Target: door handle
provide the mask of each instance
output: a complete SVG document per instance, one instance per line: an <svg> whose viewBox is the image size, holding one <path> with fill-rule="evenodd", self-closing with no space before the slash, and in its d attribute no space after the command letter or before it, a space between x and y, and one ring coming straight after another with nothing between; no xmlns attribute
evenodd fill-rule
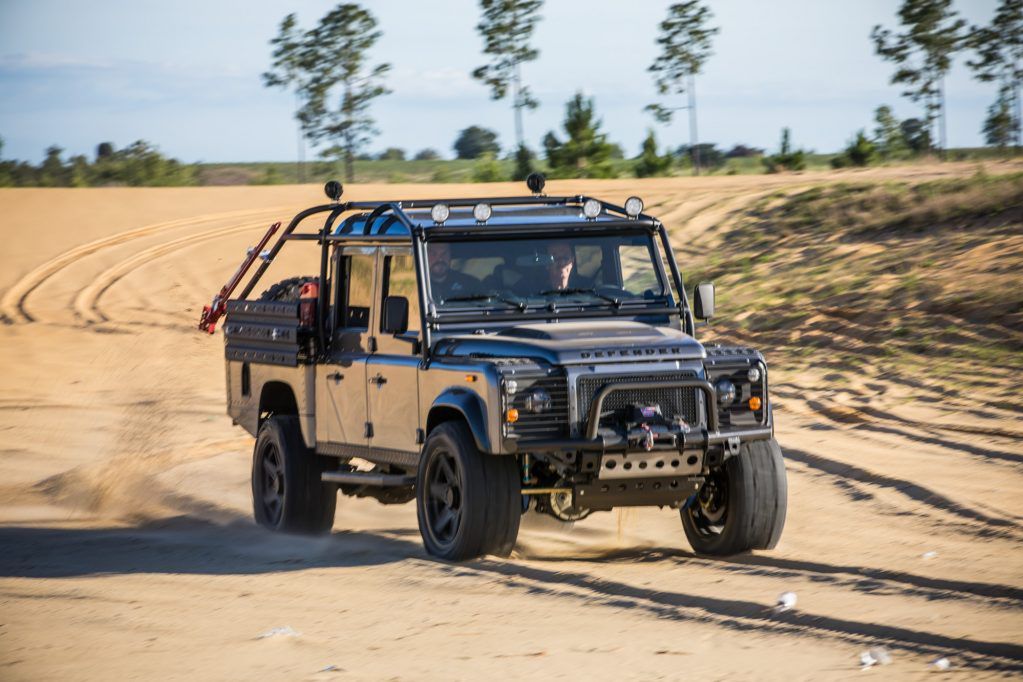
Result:
<svg viewBox="0 0 1023 682"><path fill-rule="evenodd" d="M377 375L369 379L370 383L374 384L379 386L387 383L387 378L380 374Z"/></svg>
<svg viewBox="0 0 1023 682"><path fill-rule="evenodd" d="M339 383L345 377L339 372L335 372L331 374L328 374L326 378L329 380L333 380L335 383Z"/></svg>

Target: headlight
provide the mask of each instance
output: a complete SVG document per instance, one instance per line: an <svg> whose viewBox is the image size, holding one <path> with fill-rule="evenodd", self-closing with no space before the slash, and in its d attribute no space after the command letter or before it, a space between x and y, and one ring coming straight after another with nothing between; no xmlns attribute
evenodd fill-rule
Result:
<svg viewBox="0 0 1023 682"><path fill-rule="evenodd" d="M755 383L759 381L761 377L761 372L758 366L753 366L748 370L747 375L748 380L752 383Z"/></svg>
<svg viewBox="0 0 1023 682"><path fill-rule="evenodd" d="M525 409L533 413L543 413L552 410L552 399L549 393L542 388L537 387L531 390L525 399Z"/></svg>
<svg viewBox="0 0 1023 682"><path fill-rule="evenodd" d="M715 387L719 403L723 406L727 406L732 404L736 397L736 387L730 380L722 378L715 385Z"/></svg>

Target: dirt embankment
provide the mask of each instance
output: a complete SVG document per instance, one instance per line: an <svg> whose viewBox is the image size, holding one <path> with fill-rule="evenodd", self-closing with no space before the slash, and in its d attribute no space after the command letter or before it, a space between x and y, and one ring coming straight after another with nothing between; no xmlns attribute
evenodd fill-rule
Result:
<svg viewBox="0 0 1023 682"><path fill-rule="evenodd" d="M193 330L199 309L267 225L321 199L315 187L0 191L11 237L0 268L0 382L0 679L236 678L327 679L530 677L808 679L859 677L859 655L871 646L887 646L893 662L864 674L903 679L940 673L929 662L947 655L957 676L991 677L1023 671L1023 430L1019 425L1021 221L1018 181L993 177L1019 168L987 165L987 180L970 164L827 174L551 183L551 193L584 192L620 201L636 193L670 226L688 281L712 275L719 287L719 317L704 335L752 340L770 359L780 442L787 455L790 496L789 524L778 550L717 561L695 557L686 545L677 515L665 509L598 514L570 528L529 517L512 559L451 565L430 561L419 545L413 508L342 498L333 535L316 539L270 536L250 522L247 476L251 440L223 415L222 344ZM352 198L480 194L480 186L356 187ZM799 595L795 611L776 615L769 607L783 590ZM483 193L520 193L516 185L498 185ZM281 268L307 268L299 259Z"/></svg>

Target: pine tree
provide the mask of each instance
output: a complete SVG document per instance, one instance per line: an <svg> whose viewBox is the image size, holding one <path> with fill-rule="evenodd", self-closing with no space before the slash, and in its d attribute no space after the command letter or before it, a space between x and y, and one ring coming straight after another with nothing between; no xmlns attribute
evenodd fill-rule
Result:
<svg viewBox="0 0 1023 682"><path fill-rule="evenodd" d="M952 0L905 0L897 13L906 32L897 34L876 24L871 33L877 54L886 60L894 62L897 68L889 83L906 86L902 94L914 102L924 102L924 117L929 127L938 121L940 146L943 154L946 146L946 138L944 78L951 66L952 56L963 46L965 21L957 17L951 6Z"/></svg>
<svg viewBox="0 0 1023 682"><path fill-rule="evenodd" d="M262 74L264 86L269 87L293 88L295 96L295 116L297 128L297 162L296 173L299 184L304 182L304 133L299 114L301 107L302 49L301 41L302 37L297 29L296 14L290 13L282 20L278 35L269 41L273 48L271 69Z"/></svg>
<svg viewBox="0 0 1023 682"><path fill-rule="evenodd" d="M531 154L525 144L522 117L522 109L534 109L539 105L527 86L523 85L521 74L521 64L537 59L539 52L528 43L540 18L538 13L543 4L543 0L480 0L482 16L477 28L484 41L483 53L491 58L490 62L475 69L471 76L489 86L493 100L505 99L510 89L515 122L516 148L516 160L515 179L523 179L532 171Z"/></svg>
<svg viewBox="0 0 1023 682"><path fill-rule="evenodd" d="M1013 114L1013 98L1011 90L1007 87L1000 88L999 98L988 108L988 114L983 127L983 131L986 143L1004 149L1013 143L1018 126Z"/></svg>
<svg viewBox="0 0 1023 682"><path fill-rule="evenodd" d="M907 155L908 149L899 122L888 105L882 105L875 110L875 120L876 124L874 138L874 142L877 152L882 159L897 159Z"/></svg>
<svg viewBox="0 0 1023 682"><path fill-rule="evenodd" d="M297 116L305 136L316 143L332 143L320 155L344 160L346 181L351 182L355 180L354 159L377 132L368 108L374 99L390 92L382 83L391 65L384 63L372 67L367 64L367 54L381 35L374 16L357 4L345 3L337 6L323 17L315 27L300 34L291 14L282 22L280 35L271 42L275 47L273 68L263 76L267 86L294 86L301 104Z"/></svg>
<svg viewBox="0 0 1023 682"><path fill-rule="evenodd" d="M553 132L548 132L543 141L552 177L593 178L606 178L615 176L610 159L612 147L606 140L606 135L598 130L602 124L596 117L593 100L585 98L582 93L578 93L566 104L566 115L563 125L568 136L566 142L561 142Z"/></svg>
<svg viewBox="0 0 1023 682"><path fill-rule="evenodd" d="M981 80L987 82L998 80L1000 84L998 97L988 112L1000 111L1007 102L1016 147L1023 145L1023 77L1023 0L1002 0L989 27L973 27L969 42L977 54L977 60L967 62Z"/></svg>
<svg viewBox="0 0 1023 682"><path fill-rule="evenodd" d="M694 174L698 175L700 166L695 89L695 76L699 74L705 61L711 56L711 39L720 30L716 27L708 27L707 23L713 18L711 11L697 0L688 0L669 6L668 16L660 25L661 34L656 40L662 51L648 70L656 75L655 81L660 95L669 97L687 95L688 103L685 108L689 110L690 135L689 146L694 151L693 162ZM659 104L651 104L645 108L652 112L657 120L664 123L669 123L675 110L682 107L669 107Z"/></svg>
<svg viewBox="0 0 1023 682"><path fill-rule="evenodd" d="M666 175L672 165L672 159L671 155L666 155L662 156L658 154L656 138L653 130L649 130L647 136L642 145L642 151L634 170L636 177L652 177Z"/></svg>

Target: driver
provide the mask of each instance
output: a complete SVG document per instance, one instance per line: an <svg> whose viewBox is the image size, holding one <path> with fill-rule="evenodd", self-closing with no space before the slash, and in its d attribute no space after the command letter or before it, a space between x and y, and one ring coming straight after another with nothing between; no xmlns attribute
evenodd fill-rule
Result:
<svg viewBox="0 0 1023 682"><path fill-rule="evenodd" d="M442 301L448 298L470 294L478 287L479 281L471 276L452 269L450 265L451 261L451 249L449 244L444 242L436 242L428 245L427 254L430 273L430 285L432 294L435 299Z"/></svg>
<svg viewBox="0 0 1023 682"><path fill-rule="evenodd" d="M548 272L550 288L557 290L564 290L572 287L573 273L575 266L575 255L571 244L567 241L555 241L548 246L548 254L552 259Z"/></svg>

